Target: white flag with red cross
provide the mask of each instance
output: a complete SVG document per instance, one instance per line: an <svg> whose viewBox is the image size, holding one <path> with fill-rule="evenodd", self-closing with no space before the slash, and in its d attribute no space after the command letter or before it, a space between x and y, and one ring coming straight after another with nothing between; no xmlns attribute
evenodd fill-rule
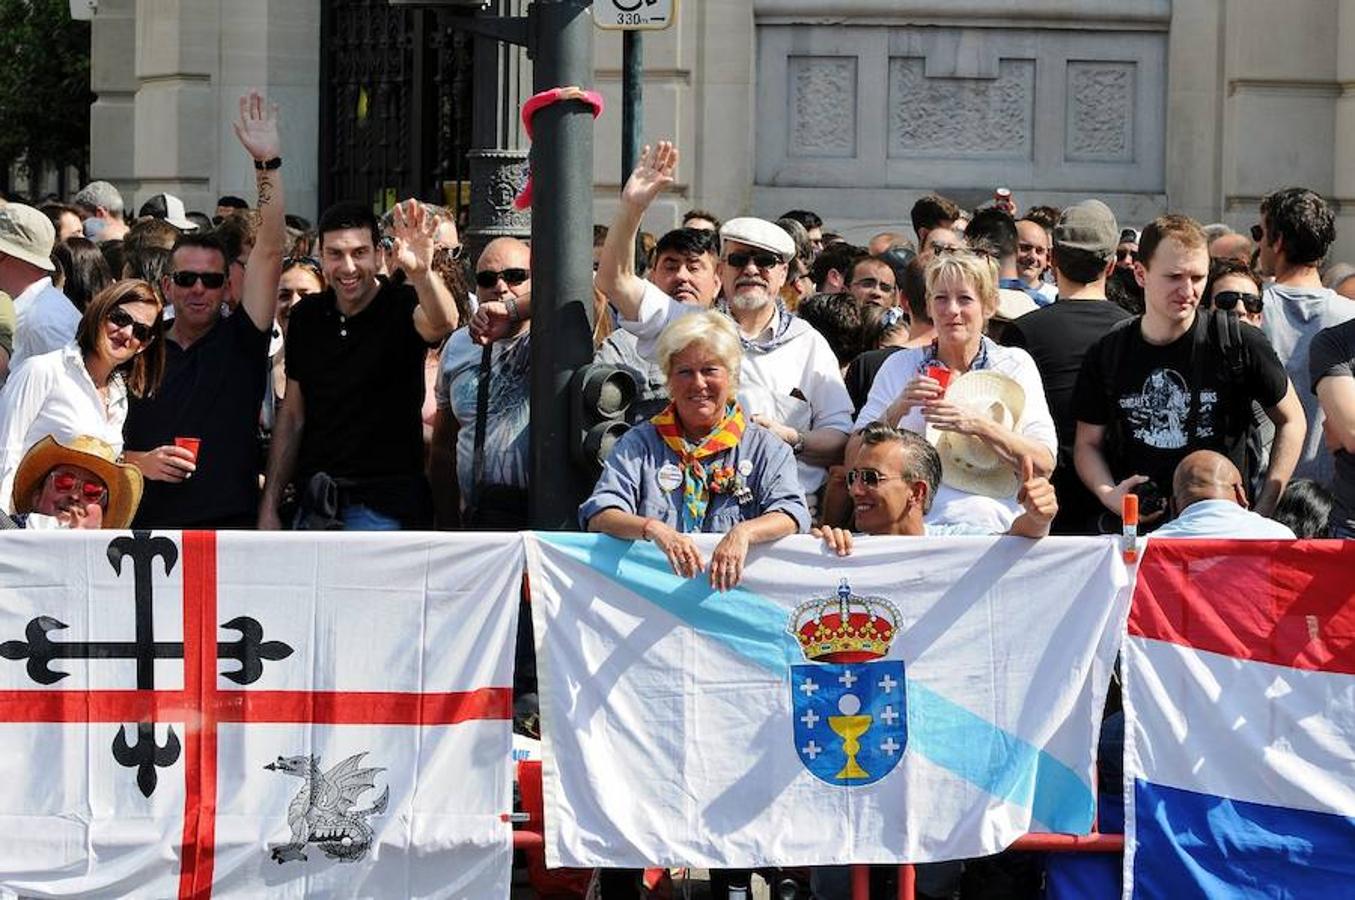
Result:
<svg viewBox="0 0 1355 900"><path fill-rule="evenodd" d="M513 647L522 564L522 541L510 536L364 534L324 535L184 532L19 533L0 534L0 870L0 891L27 896L291 896L508 897L511 865L510 776Z"/></svg>

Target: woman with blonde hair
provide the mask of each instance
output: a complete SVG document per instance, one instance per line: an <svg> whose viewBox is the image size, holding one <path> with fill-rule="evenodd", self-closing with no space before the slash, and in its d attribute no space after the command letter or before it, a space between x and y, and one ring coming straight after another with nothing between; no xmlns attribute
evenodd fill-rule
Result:
<svg viewBox="0 0 1355 900"><path fill-rule="evenodd" d="M808 530L809 518L790 447L773 433L746 418L735 398L743 353L734 322L721 313L709 311L680 317L666 328L657 342L657 361L667 377L670 404L654 418L624 434L608 458L594 491L580 509L580 521L590 530L627 540L653 540L666 555L675 573L689 579L708 568L688 534L700 532L725 534L709 561L709 580L715 590L729 590L739 583L749 546Z"/></svg>
<svg viewBox="0 0 1355 900"><path fill-rule="evenodd" d="M854 426L858 431L876 420L926 436L937 446L943 461L943 480L926 522L933 524L965 524L984 528L992 533L1005 533L1022 510L1016 499L1024 460L1029 460L1035 476L1048 477L1054 468L1057 440L1039 372L1027 351L998 345L984 334L998 307L998 271L993 259L967 250L937 255L926 268L927 309L935 328L935 339L928 345L900 350L884 361Z"/></svg>

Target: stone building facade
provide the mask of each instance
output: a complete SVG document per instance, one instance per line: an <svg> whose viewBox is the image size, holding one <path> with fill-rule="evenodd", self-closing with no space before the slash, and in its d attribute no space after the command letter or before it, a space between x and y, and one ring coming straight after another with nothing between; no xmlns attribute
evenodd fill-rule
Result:
<svg viewBox="0 0 1355 900"><path fill-rule="evenodd" d="M918 194L934 188L974 206L1000 186L1011 188L1021 206L1103 196L1126 223L1141 223L1167 208L1243 228L1255 220L1258 197L1282 185L1304 184L1331 198L1340 212L1337 256L1355 259L1355 40L1355 0L1077 0L945 0L682 0L676 27L645 36L645 136L674 136L683 154L678 190L651 212L651 229L671 227L684 208L702 205L726 217L745 212L774 216L791 207L811 207L853 237L907 224L907 210ZM264 87L287 111L288 207L313 217L317 200L320 0L100 0L93 31L92 174L116 182L138 201L163 189L181 194L191 207L207 209L219 193L249 193L251 175L228 127L235 97L248 86ZM596 126L596 219L607 221L620 180L620 37L597 33L595 81L610 105Z"/></svg>

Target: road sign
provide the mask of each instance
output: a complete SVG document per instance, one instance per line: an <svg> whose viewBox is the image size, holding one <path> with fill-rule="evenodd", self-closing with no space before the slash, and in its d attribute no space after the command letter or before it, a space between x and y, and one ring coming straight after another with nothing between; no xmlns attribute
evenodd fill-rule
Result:
<svg viewBox="0 0 1355 900"><path fill-rule="evenodd" d="M595 0L593 7L594 20L599 28L610 30L660 30L668 28L676 20L677 0Z"/></svg>

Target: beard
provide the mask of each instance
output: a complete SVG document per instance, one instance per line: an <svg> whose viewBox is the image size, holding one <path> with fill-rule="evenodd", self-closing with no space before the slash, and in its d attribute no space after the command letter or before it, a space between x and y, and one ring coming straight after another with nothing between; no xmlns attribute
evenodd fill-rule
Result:
<svg viewBox="0 0 1355 900"><path fill-rule="evenodd" d="M734 309L744 311L760 310L772 302L772 296L764 289L759 289L755 291L748 291L741 293L736 293L730 300L730 306Z"/></svg>

